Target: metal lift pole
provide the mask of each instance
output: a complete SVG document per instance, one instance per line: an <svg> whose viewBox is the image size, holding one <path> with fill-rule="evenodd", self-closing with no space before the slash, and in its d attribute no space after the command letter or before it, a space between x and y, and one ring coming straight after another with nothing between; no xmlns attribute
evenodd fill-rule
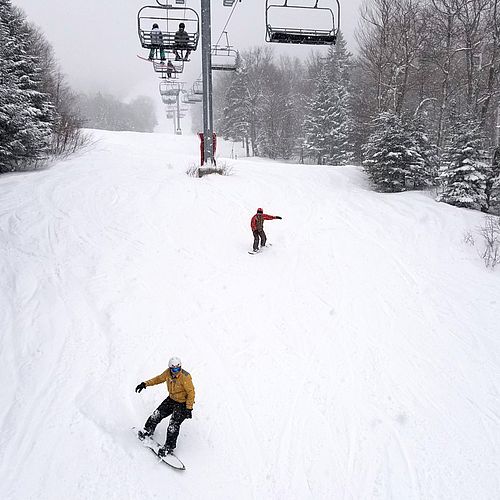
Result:
<svg viewBox="0 0 500 500"><path fill-rule="evenodd" d="M178 93L176 99L177 111L176 116L177 114L177 127L175 131L175 134L178 135L182 135L181 123L180 112L180 93Z"/></svg>
<svg viewBox="0 0 500 500"><path fill-rule="evenodd" d="M203 112L204 156L204 163L214 164L213 143L212 139L213 135L212 100L212 79L211 56L211 17L210 0L201 0L201 21L202 43L202 64L203 86Z"/></svg>

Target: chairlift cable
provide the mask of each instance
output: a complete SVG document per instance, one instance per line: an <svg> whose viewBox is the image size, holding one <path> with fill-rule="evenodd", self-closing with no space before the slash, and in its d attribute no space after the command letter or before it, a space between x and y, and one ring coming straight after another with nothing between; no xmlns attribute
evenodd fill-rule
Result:
<svg viewBox="0 0 500 500"><path fill-rule="evenodd" d="M218 45L228 25L235 10L235 9L239 2L235 2L229 15L225 25L224 26L218 40L217 41L215 45Z"/></svg>
<svg viewBox="0 0 500 500"><path fill-rule="evenodd" d="M225 33L226 35L226 42L228 46L229 44L228 37L226 28L227 28L237 6L239 2L235 2L229 14L225 24L215 44L217 46ZM200 80L202 77L202 72L198 77L195 81ZM186 8L187 6L187 1L189 0L186 0ZM193 85L194 87L194 82Z"/></svg>

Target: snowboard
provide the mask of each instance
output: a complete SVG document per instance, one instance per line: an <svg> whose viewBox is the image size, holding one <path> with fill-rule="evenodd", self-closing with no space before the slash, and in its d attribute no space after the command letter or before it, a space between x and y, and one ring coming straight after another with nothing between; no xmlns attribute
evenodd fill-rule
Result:
<svg viewBox="0 0 500 500"><path fill-rule="evenodd" d="M163 462L173 468L177 470L186 470L185 466L179 458L173 453L171 453L162 457L158 456L158 451L162 446L154 439L150 437L143 440L140 440L137 434L138 430L137 428L133 427L132 430L137 438L144 446L148 448Z"/></svg>
<svg viewBox="0 0 500 500"><path fill-rule="evenodd" d="M147 58L139 55L137 55L138 58L145 61L152 63L154 61L152 60Z"/></svg>
<svg viewBox="0 0 500 500"><path fill-rule="evenodd" d="M263 248L271 247L273 245L267 242L265 247L261 247L258 251L248 251L248 254L252 255L261 253Z"/></svg>

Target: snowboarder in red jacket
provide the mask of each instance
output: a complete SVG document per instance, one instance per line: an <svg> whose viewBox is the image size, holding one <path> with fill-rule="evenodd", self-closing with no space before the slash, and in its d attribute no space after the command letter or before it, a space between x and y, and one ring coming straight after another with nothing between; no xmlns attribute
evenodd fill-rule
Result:
<svg viewBox="0 0 500 500"><path fill-rule="evenodd" d="M264 220L282 219L282 216L276 216L264 214L262 208L258 208L256 214L252 217L251 222L251 228L254 236L253 251L256 252L259 250L259 237L261 247L265 247L267 238L263 228Z"/></svg>

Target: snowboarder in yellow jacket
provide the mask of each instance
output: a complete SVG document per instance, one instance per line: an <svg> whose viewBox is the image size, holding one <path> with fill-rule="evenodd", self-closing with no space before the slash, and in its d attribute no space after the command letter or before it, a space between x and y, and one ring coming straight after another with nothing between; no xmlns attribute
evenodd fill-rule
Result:
<svg viewBox="0 0 500 500"><path fill-rule="evenodd" d="M138 432L138 437L142 440L153 435L158 424L165 418L172 415L167 429L167 435L165 445L157 452L161 456L171 453L176 446L177 439L179 434L180 426L186 418L191 419L195 396L195 391L191 376L188 372L182 369L181 361L178 357L174 357L169 360L169 368L159 375L138 385L135 390L138 394L147 387L163 383L167 384L169 395L152 414L145 423L144 428Z"/></svg>

